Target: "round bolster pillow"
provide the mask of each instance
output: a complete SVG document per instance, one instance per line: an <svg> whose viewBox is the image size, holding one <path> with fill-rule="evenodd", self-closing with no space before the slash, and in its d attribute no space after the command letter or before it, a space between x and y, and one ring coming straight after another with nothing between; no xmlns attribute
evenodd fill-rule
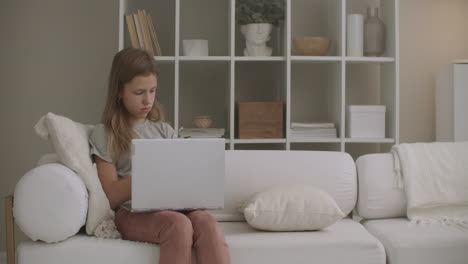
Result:
<svg viewBox="0 0 468 264"><path fill-rule="evenodd" d="M14 193L14 204L13 213L17 224L22 231L30 238L34 241L39 240L50 243L64 240L76 234L85 223L88 206L88 195L85 184L77 174L63 165L56 163L50 163L35 168L26 173L16 185Z"/></svg>

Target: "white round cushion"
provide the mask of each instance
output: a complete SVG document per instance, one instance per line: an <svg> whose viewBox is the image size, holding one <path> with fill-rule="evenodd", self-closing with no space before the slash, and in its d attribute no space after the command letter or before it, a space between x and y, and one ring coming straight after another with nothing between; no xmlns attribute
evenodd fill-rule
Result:
<svg viewBox="0 0 468 264"><path fill-rule="evenodd" d="M50 163L34 168L25 174L16 185L14 193L14 206L13 210L15 221L21 230L30 238L34 241L39 240L50 243L64 240L78 233L79 229L85 224L88 206L88 194L85 185L79 177L71 170L63 165L56 163Z"/></svg>

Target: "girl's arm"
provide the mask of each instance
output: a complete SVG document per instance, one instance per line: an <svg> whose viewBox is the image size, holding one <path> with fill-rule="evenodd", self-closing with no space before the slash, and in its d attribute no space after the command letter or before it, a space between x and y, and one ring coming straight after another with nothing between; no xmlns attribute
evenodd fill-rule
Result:
<svg viewBox="0 0 468 264"><path fill-rule="evenodd" d="M106 161L95 155L94 156L96 163L98 175L102 186L105 193L109 201L111 208L115 210L117 208L123 203L131 199L131 176L121 179L118 178L117 171L115 167L112 163Z"/></svg>

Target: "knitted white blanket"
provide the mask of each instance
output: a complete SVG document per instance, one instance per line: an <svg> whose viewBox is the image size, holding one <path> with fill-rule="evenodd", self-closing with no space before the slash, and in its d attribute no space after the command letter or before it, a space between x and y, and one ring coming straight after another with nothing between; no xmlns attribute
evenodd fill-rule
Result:
<svg viewBox="0 0 468 264"><path fill-rule="evenodd" d="M402 144L394 146L392 149L396 174L395 185L405 189L407 200L407 214L409 219L414 223L440 223L452 225L456 225L468 228L468 142L446 143L435 142L437 143L424 143Z"/></svg>

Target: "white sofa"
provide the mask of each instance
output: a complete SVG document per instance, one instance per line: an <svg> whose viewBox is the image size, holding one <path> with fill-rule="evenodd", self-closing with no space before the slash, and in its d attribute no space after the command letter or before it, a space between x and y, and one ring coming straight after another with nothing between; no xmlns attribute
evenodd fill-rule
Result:
<svg viewBox="0 0 468 264"><path fill-rule="evenodd" d="M297 264L315 263L328 264L354 263L365 264L383 264L387 261L383 244L374 236L381 237L379 230L380 222L369 221L365 224L375 235L370 234L360 223L349 218L345 218L322 231L300 232L266 232L253 229L243 220L237 208L245 200L255 193L273 187L291 184L312 184L330 194L347 216L356 206L358 188L355 163L347 153L337 152L303 151L248 151L237 150L226 152L225 205L224 210L212 212L219 221L224 231L230 250L232 264L286 263ZM55 243L46 243L39 241L31 241L23 242L17 247L17 264L102 263L118 264L123 263L158 263L159 245L114 239L105 239L93 237L78 233L63 241ZM68 196L72 192L56 192L58 200L65 200L61 195ZM83 192L78 200L88 196ZM68 178L57 176L58 181ZM56 212L56 216L60 217L60 212ZM49 190L56 186L48 186ZM384 239L384 246L388 244Z"/></svg>
<svg viewBox="0 0 468 264"><path fill-rule="evenodd" d="M364 219L361 224L384 245L388 264L439 264L443 263L458 264L468 264L468 230L455 226L433 225L411 225L406 215L406 198L404 191L393 187L394 173L393 157L389 152L380 154L370 154L359 157L356 161L359 185L359 195L356 210L357 214Z"/></svg>

